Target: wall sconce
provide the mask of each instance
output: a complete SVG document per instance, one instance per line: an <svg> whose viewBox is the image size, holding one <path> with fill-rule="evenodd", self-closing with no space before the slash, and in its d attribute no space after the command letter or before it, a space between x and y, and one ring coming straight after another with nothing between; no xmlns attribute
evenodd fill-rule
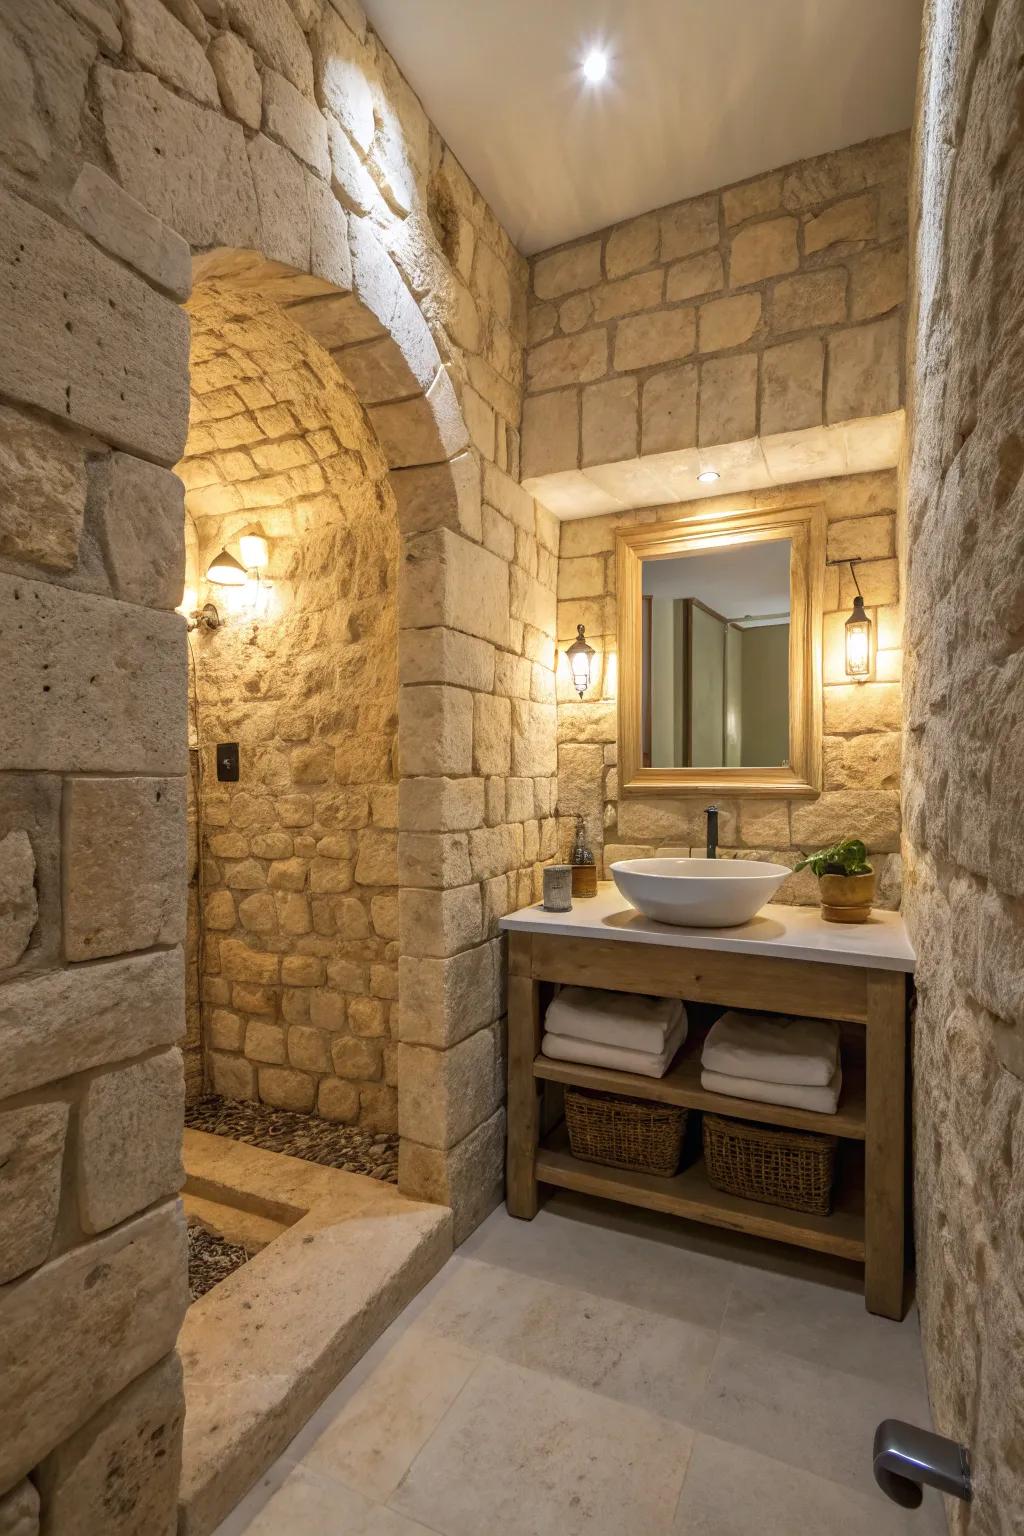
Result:
<svg viewBox="0 0 1024 1536"><path fill-rule="evenodd" d="M213 603L209 601L199 610L196 590L185 587L182 600L175 611L185 618L187 631L191 633L197 629L212 631L220 627L222 622L217 609Z"/></svg>
<svg viewBox="0 0 1024 1536"><path fill-rule="evenodd" d="M845 623L844 646L845 675L852 680L862 682L870 679L873 669L873 648L872 623L867 614L855 570L855 565L862 562L862 557L854 556L825 562L830 566L848 564L856 592L852 611Z"/></svg>
<svg viewBox="0 0 1024 1536"><path fill-rule="evenodd" d="M594 648L587 643L585 637L585 627L582 623L577 625L577 640L566 649L566 655L569 661L573 685L581 699L590 685L591 679L592 659L595 654Z"/></svg>
<svg viewBox="0 0 1024 1536"><path fill-rule="evenodd" d="M224 547L207 568L207 579L214 583L234 590L229 606L233 613L257 617L264 617L270 590L261 573L269 563L268 540L256 527L241 534L238 540L241 560L237 559Z"/></svg>

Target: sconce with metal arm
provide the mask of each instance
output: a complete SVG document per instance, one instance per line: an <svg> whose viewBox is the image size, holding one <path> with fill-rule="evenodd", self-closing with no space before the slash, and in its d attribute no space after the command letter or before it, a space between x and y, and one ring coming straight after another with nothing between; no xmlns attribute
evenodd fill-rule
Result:
<svg viewBox="0 0 1024 1536"><path fill-rule="evenodd" d="M269 587L262 575L269 562L268 541L259 527L251 527L240 535L238 541L241 560L237 559L225 548L212 560L207 570L207 578L210 582L229 588L242 589L232 606L233 611L257 617L261 614L264 599L269 593Z"/></svg>
<svg viewBox="0 0 1024 1536"><path fill-rule="evenodd" d="M580 622L577 626L577 640L567 648L565 653L569 661L573 684L581 699L591 683L592 660L596 651L586 642L584 625Z"/></svg>
<svg viewBox="0 0 1024 1536"><path fill-rule="evenodd" d="M858 563L862 563L862 557L856 556L826 562L830 565L848 564L856 592L852 611L845 624L845 673L852 680L865 681L870 677L872 668L872 623L868 617L854 567Z"/></svg>

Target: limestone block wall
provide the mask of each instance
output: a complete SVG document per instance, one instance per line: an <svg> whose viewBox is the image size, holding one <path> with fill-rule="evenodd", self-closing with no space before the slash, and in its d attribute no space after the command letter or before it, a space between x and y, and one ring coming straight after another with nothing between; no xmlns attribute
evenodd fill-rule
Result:
<svg viewBox="0 0 1024 1536"><path fill-rule="evenodd" d="M798 799L714 794L720 809L720 843L722 856L764 858L794 866L801 850L811 850L844 834L864 836L879 877L880 904L896 908L900 898L900 747L901 605L896 543L897 480L892 471L804 483L786 490L708 499L700 504L708 513L815 503L823 505L827 521L826 561L859 554L857 576L876 632L877 654L873 680L858 684L846 681L843 625L851 610L855 590L847 566L825 566L823 608L823 790L819 797ZM566 522L562 525L559 564L558 633L560 648L571 642L581 621L596 651L599 676L582 701L571 686L567 666L559 673L558 748L560 833L563 853L568 852L574 814L582 812L598 861L653 854L704 854L705 809L711 795L619 795L617 763L615 529L635 522L670 521L694 509L676 506ZM777 899L799 904L818 903L815 877L804 871L784 884Z"/></svg>
<svg viewBox="0 0 1024 1536"><path fill-rule="evenodd" d="M905 710L906 913L918 956L914 1118L918 1291L932 1409L938 1427L973 1448L975 1503L949 1505L951 1529L976 1536L1009 1536L1024 1519L1024 1386L1021 1375L1024 1153L1024 999L1021 988L1024 906L1021 752L1024 745L1024 655L1021 650L1024 429L1020 296L1024 265L1020 235L1024 164L1020 111L1020 60L1024 52L1024 18L1018 5L971 0L960 8L934 0L926 6L924 59L916 137L915 318L910 337L910 454L904 527L908 665Z"/></svg>
<svg viewBox="0 0 1024 1536"><path fill-rule="evenodd" d="M650 213L532 258L523 429L523 475L533 477L671 451L716 445L885 414L899 408L906 262L907 134L896 134L800 162Z"/></svg>
<svg viewBox="0 0 1024 1536"><path fill-rule="evenodd" d="M423 969L424 1025L400 1019L399 1068L413 1091L400 1111L404 1188L453 1202L464 1234L499 1195L502 1163L502 993L492 936L497 908L533 881L536 852L550 840L554 744L554 619L553 525L516 486L526 269L352 0L0 0L5 109L0 116L0 642L6 710L0 750L0 1014L5 1022L0 1121L17 1190L0 1219L12 1270L0 1295L0 1349L5 1360L0 1445L0 1523L107 1536L172 1533L182 1392L173 1347L186 1299L183 1227L172 1197L180 1179L181 1073L172 1048L182 1035L186 872L187 655L181 620L171 612L183 590L181 460L188 421L188 297L193 269L272 299L328 351L360 401L389 468L399 511L400 730L440 752L400 767L399 867L419 882L399 904L399 952ZM467 714L479 697L509 705L509 772L465 758ZM403 582L416 574L419 597L403 617Z"/></svg>
<svg viewBox="0 0 1024 1536"><path fill-rule="evenodd" d="M203 860L196 918L202 937L202 1038L212 1090L381 1130L398 1127L391 1012L397 986L397 519L384 456L357 400L328 354L289 318L265 300L208 282L191 295L191 426L180 473L195 537L185 585L218 606L225 624L213 633L198 629L190 641ZM204 581L206 568L223 547L236 552L239 532L255 524L268 536L267 612L247 619L231 590ZM216 744L238 741L241 763L238 783L217 782Z"/></svg>

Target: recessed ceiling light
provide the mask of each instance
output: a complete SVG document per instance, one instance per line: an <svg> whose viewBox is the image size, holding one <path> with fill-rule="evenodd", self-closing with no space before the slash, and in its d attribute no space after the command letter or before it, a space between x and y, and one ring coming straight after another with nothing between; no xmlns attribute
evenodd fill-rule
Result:
<svg viewBox="0 0 1024 1536"><path fill-rule="evenodd" d="M596 83L605 78L608 66L608 61L606 53L599 49L592 49L585 56L582 67L584 76L590 83Z"/></svg>
<svg viewBox="0 0 1024 1536"><path fill-rule="evenodd" d="M720 478L720 473L711 467L700 472L697 477L698 482L707 484L717 482Z"/></svg>

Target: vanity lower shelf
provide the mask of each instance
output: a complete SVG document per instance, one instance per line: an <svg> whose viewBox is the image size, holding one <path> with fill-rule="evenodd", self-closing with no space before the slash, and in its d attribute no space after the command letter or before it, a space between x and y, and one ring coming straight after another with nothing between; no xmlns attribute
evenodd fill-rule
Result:
<svg viewBox="0 0 1024 1536"><path fill-rule="evenodd" d="M546 1137L536 1152L534 1168L537 1182L616 1201L802 1247L862 1263L865 1257L865 1234L863 1161L858 1149L850 1148L844 1157L830 1215L819 1216L754 1202L718 1191L709 1182L702 1158L670 1178L619 1169L573 1158L564 1122Z"/></svg>

